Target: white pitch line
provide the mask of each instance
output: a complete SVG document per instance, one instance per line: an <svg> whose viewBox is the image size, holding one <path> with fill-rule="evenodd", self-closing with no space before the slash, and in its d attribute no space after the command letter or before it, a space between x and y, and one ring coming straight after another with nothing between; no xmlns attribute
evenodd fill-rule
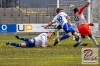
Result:
<svg viewBox="0 0 100 66"><path fill-rule="evenodd" d="M0 58L0 60L14 60L12 59L17 60L23 60L28 59L26 60L38 59L50 59L63 58L83 58L81 57L53 57L47 58L48 57L44 58ZM100 58L99 56L98 59Z"/></svg>

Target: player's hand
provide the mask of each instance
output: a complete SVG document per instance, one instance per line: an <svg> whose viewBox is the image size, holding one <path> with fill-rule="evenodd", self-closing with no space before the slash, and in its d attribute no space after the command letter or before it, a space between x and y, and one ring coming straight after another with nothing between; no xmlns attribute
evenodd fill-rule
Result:
<svg viewBox="0 0 100 66"><path fill-rule="evenodd" d="M87 2L85 6L88 7L90 3L91 2Z"/></svg>
<svg viewBox="0 0 100 66"><path fill-rule="evenodd" d="M70 16L67 16L68 23L69 22L70 22L71 19Z"/></svg>
<svg viewBox="0 0 100 66"><path fill-rule="evenodd" d="M94 26L94 24L92 23L88 24L91 26Z"/></svg>
<svg viewBox="0 0 100 66"><path fill-rule="evenodd" d="M52 47L52 45L48 44L47 47Z"/></svg>
<svg viewBox="0 0 100 66"><path fill-rule="evenodd" d="M47 26L45 25L43 25L40 27L47 28Z"/></svg>

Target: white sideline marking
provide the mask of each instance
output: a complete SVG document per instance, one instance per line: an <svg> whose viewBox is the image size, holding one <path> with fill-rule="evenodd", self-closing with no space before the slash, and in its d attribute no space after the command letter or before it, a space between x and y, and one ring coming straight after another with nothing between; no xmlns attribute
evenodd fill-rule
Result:
<svg viewBox="0 0 100 66"><path fill-rule="evenodd" d="M39 58L39 59L55 59L55 58L80 58L80 57L51 57L51 58ZM22 59L23 60L23 59L36 59L36 58L0 58L0 60L3 60L3 59L6 60L6 59L16 59L17 60L17 59ZM38 59L38 58L37 59Z"/></svg>
<svg viewBox="0 0 100 66"><path fill-rule="evenodd" d="M0 60L14 60L12 59L17 60L22 60L27 59L28 60L37 59L35 58L0 58ZM36 58L39 59L50 59L63 58L82 58L80 57L52 57L50 58ZM100 58L99 56L98 58Z"/></svg>

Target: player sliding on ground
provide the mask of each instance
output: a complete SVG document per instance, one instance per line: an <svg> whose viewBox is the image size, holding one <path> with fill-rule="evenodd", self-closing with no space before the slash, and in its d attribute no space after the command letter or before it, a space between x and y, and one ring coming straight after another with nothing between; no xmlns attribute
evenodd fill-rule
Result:
<svg viewBox="0 0 100 66"><path fill-rule="evenodd" d="M77 42L79 44L82 46L86 46L88 44L84 44L80 41L80 37L77 35L77 31L76 33L75 31L67 20L66 18L69 16L64 12L61 12L61 9L59 8L57 8L56 11L57 14L52 21L53 22L48 23L48 25L42 25L42 27L47 28L47 27L52 25L53 23L58 22L61 26L61 28L67 33L65 34L61 37L55 40L54 45L54 47L57 43L58 45L58 42L70 37L73 35L74 35Z"/></svg>
<svg viewBox="0 0 100 66"><path fill-rule="evenodd" d="M6 45L8 45L8 44L13 46L20 47L30 47L28 48L37 46L44 47L50 47L52 46L48 44L47 46L46 44L47 40L52 37L53 33L51 32L47 32L49 33L42 33L36 37L34 38L22 38L17 35L15 36L17 39L25 41L25 43L17 44L19 43L11 42L6 42Z"/></svg>
<svg viewBox="0 0 100 66"><path fill-rule="evenodd" d="M85 38L85 36L89 36L95 44L96 46L100 46L99 45L96 40L95 38L91 33L91 28L90 30L89 26L93 26L95 24L91 23L86 23L86 21L83 14L83 10L87 7L89 6L90 2L87 2L86 4L79 9L77 8L74 9L75 16L75 20L78 28L79 33L81 34L82 38ZM77 44L74 45L75 47L79 45Z"/></svg>

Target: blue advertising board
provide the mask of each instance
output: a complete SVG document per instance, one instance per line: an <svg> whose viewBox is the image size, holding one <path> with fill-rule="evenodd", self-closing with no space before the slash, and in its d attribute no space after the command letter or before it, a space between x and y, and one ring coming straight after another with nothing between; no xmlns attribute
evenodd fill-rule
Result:
<svg viewBox="0 0 100 66"><path fill-rule="evenodd" d="M16 32L16 24L0 24L0 32Z"/></svg>

